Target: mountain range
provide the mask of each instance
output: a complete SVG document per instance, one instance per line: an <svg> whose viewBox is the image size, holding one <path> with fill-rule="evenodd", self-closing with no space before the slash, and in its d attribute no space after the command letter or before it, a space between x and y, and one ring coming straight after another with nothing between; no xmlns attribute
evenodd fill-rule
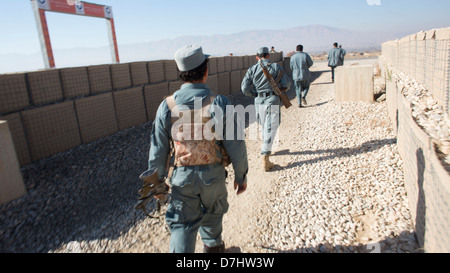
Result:
<svg viewBox="0 0 450 273"><path fill-rule="evenodd" d="M202 46L205 53L215 56L222 56L232 54L236 56L254 54L259 47L265 46L269 47L274 46L276 51L290 52L295 50L296 45L300 44L304 45L304 51L311 53L321 53L331 48L334 42L338 42L349 52L354 51L377 50L381 49L381 44L386 41L403 37L410 33L401 33L361 32L320 25L310 25L286 29L276 30L249 30L233 34L204 36L186 36L170 39L134 44L119 44L119 51L121 63L129 62L146 61L164 59L173 59L174 52L183 45L190 44L197 44ZM102 64L111 62L110 51L108 47L96 48L54 49L55 60L58 68ZM0 73L35 70L43 68L41 52L28 55L14 54L0 54Z"/></svg>

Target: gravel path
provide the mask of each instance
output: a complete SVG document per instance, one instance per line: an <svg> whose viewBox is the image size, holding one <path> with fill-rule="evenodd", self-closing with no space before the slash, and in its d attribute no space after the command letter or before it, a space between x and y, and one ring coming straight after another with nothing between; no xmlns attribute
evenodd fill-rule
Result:
<svg viewBox="0 0 450 273"><path fill-rule="evenodd" d="M389 120L385 103L336 103L328 69L326 63L318 62L313 69L316 78L309 95L307 108L300 109L295 107L282 111L282 126L280 130L280 142L272 161L278 165L273 172L265 173L261 169L260 142L247 141L250 164L248 191L237 197L232 188L233 174L231 170L228 182L230 208L224 219L224 238L228 252L260 253L289 252L418 252L403 179L402 162L397 150L396 138ZM22 169L28 194L20 199L0 206L0 252L139 252L164 253L168 251L170 235L162 219L150 219L134 209L140 184L136 177L146 169L151 125L147 123L98 141L32 164ZM236 104L250 104L252 100L239 95L232 98ZM196 251L201 252L202 246L199 239ZM375 63L376 60L352 61Z"/></svg>

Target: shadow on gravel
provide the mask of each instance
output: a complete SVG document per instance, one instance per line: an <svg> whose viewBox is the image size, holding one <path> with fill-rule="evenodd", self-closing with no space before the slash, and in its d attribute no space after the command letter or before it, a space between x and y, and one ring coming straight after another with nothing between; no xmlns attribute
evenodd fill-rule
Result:
<svg viewBox="0 0 450 273"><path fill-rule="evenodd" d="M332 159L338 157L338 158L345 157L353 156L357 154L366 153L374 151L379 149L387 145L392 145L397 143L397 138L392 138L390 139L378 140L374 140L364 143L358 147L352 148L344 148L332 149L318 150L306 151L290 152L290 150L284 150L276 152L273 156L298 155L312 155L319 154L317 155L326 154L316 158L298 162L294 162L282 167L283 169L292 168L305 164L312 164L318 161L327 160Z"/></svg>
<svg viewBox="0 0 450 273"><path fill-rule="evenodd" d="M292 249L288 250L282 250L271 247L263 246L262 248L278 253L374 253L423 253L423 249L419 248L415 241L416 235L414 232L404 231L397 236L391 236L382 240L368 244L359 244L347 246L338 245L334 246L329 244L319 244L318 246Z"/></svg>
<svg viewBox="0 0 450 273"><path fill-rule="evenodd" d="M314 85L330 85L334 84L334 83L330 81L330 82L315 83L310 84L313 86Z"/></svg>
<svg viewBox="0 0 450 273"><path fill-rule="evenodd" d="M69 151L29 165L22 168L24 182L27 189L27 195L22 198L0 206L0 252L29 253L41 253L57 250L62 244L74 241L92 241L108 238L113 240L125 233L138 222L145 218L144 214L134 209L136 204L141 183L138 178L141 173L147 169L149 143L151 123L129 129L87 145L82 145Z"/></svg>
<svg viewBox="0 0 450 273"><path fill-rule="evenodd" d="M302 106L305 108L313 108L321 106L329 103L335 100L331 100L329 101L323 102L311 105Z"/></svg>
<svg viewBox="0 0 450 273"><path fill-rule="evenodd" d="M225 249L225 253L242 253L241 248L239 247L233 247L235 246L231 247Z"/></svg>
<svg viewBox="0 0 450 273"><path fill-rule="evenodd" d="M311 81L312 85L319 84L325 84L332 83L331 80L331 70L321 70L319 71L311 71ZM330 73L330 82L320 83L315 83L313 82L325 73Z"/></svg>

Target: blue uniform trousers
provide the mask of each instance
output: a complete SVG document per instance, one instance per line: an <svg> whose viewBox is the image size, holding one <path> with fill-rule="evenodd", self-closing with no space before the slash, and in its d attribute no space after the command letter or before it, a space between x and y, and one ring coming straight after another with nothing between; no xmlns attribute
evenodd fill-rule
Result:
<svg viewBox="0 0 450 273"><path fill-rule="evenodd" d="M260 126L260 131L262 136L262 140L261 155L271 155L273 146L278 129L280 125L281 119L280 105L281 101L279 96L275 95L273 95L266 97L256 97L255 102L256 114L257 120Z"/></svg>
<svg viewBox="0 0 450 273"><path fill-rule="evenodd" d="M172 197L166 215L166 221L171 232L170 247L170 253L194 253L195 249L197 232L199 232L203 243L209 247L214 247L222 244L222 222L223 216L228 210L227 191L225 182L226 178L226 170L222 165L217 164L205 166L179 167L175 169L171 181Z"/></svg>
<svg viewBox="0 0 450 273"><path fill-rule="evenodd" d="M300 107L302 105L302 101L301 103L302 98L306 98L310 88L310 81L305 79L304 80L296 81L295 85L295 89L297 98L298 104Z"/></svg>

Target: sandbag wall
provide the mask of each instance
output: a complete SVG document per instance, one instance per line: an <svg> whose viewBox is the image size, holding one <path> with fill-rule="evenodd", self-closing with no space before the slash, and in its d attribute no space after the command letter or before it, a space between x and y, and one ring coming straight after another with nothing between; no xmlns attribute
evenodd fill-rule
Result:
<svg viewBox="0 0 450 273"><path fill-rule="evenodd" d="M16 152L21 166L67 151L80 145L90 143L118 132L153 120L157 109L163 98L177 91L182 84L177 78L176 64L174 60L153 61L56 69L23 73L0 75L0 120L7 120L13 139ZM254 55L247 56L210 57L208 84L215 93L227 95L240 92L241 81L249 67L257 62ZM282 62L282 52L270 55L273 62Z"/></svg>

